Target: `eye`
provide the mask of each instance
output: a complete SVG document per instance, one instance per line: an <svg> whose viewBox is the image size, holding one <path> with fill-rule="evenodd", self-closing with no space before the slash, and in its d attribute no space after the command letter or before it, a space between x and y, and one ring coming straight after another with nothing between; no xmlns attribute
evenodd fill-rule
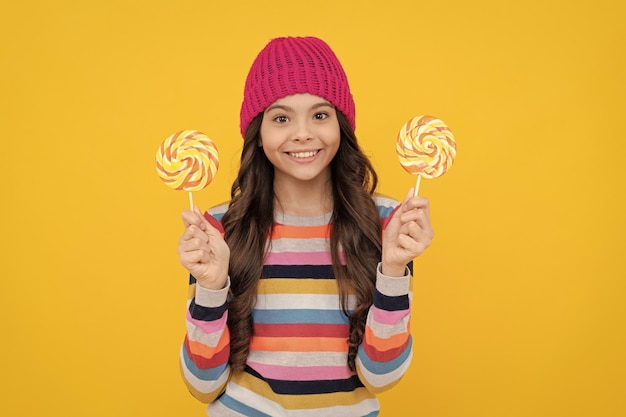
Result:
<svg viewBox="0 0 626 417"><path fill-rule="evenodd" d="M287 116L283 115L279 115L275 117L274 116L273 121L274 121L278 123L285 123L289 120Z"/></svg>
<svg viewBox="0 0 626 417"><path fill-rule="evenodd" d="M323 120L329 117L329 114L326 112L317 112L319 113L315 113L314 118L317 120Z"/></svg>

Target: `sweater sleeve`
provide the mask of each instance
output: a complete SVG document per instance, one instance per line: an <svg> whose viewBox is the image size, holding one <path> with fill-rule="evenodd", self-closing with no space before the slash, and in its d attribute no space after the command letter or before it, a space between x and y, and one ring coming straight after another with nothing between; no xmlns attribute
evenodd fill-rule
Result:
<svg viewBox="0 0 626 417"><path fill-rule="evenodd" d="M380 264L377 269L377 279L374 300L367 317L365 331L362 343L359 348L356 365L359 377L368 390L376 394L388 390L398 383L409 367L412 357L412 338L410 332L410 309L411 299L409 290L411 277L410 270L407 266L406 275L400 278L386 276L380 273Z"/></svg>
<svg viewBox="0 0 626 417"><path fill-rule="evenodd" d="M227 297L230 286L230 280L228 280L225 288L217 291L206 289L197 284L195 280L191 275L188 306L186 316L186 324L187 330L180 356L181 372L186 385L193 396L204 403L209 403L215 400L224 390L230 376L230 368L228 364L230 345L230 338L227 324Z"/></svg>

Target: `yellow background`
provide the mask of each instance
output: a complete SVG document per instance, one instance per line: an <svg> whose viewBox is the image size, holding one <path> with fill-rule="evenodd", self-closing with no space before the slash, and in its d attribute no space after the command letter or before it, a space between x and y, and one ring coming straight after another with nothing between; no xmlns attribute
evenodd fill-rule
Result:
<svg viewBox="0 0 626 417"><path fill-rule="evenodd" d="M458 157L451 171L439 179L422 182L421 194L430 197L436 237L430 250L418 261L412 329L416 353L409 373L394 390L381 396L383 416L617 416L626 414L626 270L624 261L626 65L625 5L619 0L504 2L500 0L304 2L224 1L31 1L4 1L0 9L1 230L0 295L0 416L202 416L205 408L187 393L179 376L177 357L183 334L187 276L177 260L176 249L188 196L163 186L154 170L154 154L161 141L179 129L199 129L215 139L223 164L214 183L194 197L203 209L226 199L237 168L239 150L238 115L244 79L253 58L272 36L316 34L329 42L345 65L357 104L357 134L381 176L380 191L400 199L415 180L398 165L393 148L396 132L411 115L432 114L447 122L458 138Z"/></svg>

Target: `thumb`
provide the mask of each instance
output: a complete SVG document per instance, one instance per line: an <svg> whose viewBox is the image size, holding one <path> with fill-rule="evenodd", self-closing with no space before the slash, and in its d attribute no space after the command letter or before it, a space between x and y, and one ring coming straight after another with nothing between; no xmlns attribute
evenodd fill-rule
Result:
<svg viewBox="0 0 626 417"><path fill-rule="evenodd" d="M415 188L411 187L404 197L404 200L402 200L402 204L398 208L394 214L394 216L398 215L399 216L398 212L402 213L406 211L408 211L407 210L406 206L410 199L412 199L414 194L415 194Z"/></svg>
<svg viewBox="0 0 626 417"><path fill-rule="evenodd" d="M214 217L207 213L206 215L201 215L198 208L198 213L202 221L202 230L206 232L210 237L222 236L224 230L220 222L214 218Z"/></svg>
<svg viewBox="0 0 626 417"><path fill-rule="evenodd" d="M406 210L406 206L409 200L413 197L414 193L414 188L410 188L404 199L402 203L396 207L392 213L388 223L385 229L385 235L391 237L396 237L400 228L401 224L400 218Z"/></svg>
<svg viewBox="0 0 626 417"><path fill-rule="evenodd" d="M200 221L197 225L201 230L206 231L206 224L205 226L206 221L202 213L198 207L196 206L193 207L193 212L197 215Z"/></svg>
<svg viewBox="0 0 626 417"><path fill-rule="evenodd" d="M407 203L410 199L414 197L414 187L411 187L405 197L402 203L403 210L405 207Z"/></svg>

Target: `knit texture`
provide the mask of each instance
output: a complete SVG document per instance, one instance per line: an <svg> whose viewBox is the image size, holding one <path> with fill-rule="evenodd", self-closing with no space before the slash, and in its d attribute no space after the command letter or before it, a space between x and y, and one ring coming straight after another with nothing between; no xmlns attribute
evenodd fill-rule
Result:
<svg viewBox="0 0 626 417"><path fill-rule="evenodd" d="M370 309L363 338L356 361L357 372L351 372L347 365L349 322L341 307L329 248L330 216L308 217L285 216L277 214L262 275L258 285L257 298L253 313L254 328L246 370L232 374L228 364L229 346L227 288L216 292L203 289L191 279L187 319L187 334L181 352L181 370L189 391L199 400L209 403L208 414L213 417L238 415L279 417L344 416L378 416L379 406L376 394L393 387L407 370L412 358L412 341L410 333L410 277L396 278L386 277L378 273L373 304ZM378 195L375 200L384 228L400 202ZM218 227L227 206L223 205L210 210L210 221ZM355 295L349 295L348 309L353 309L356 303Z"/></svg>
<svg viewBox="0 0 626 417"><path fill-rule="evenodd" d="M240 128L242 136L254 118L276 100L294 94L309 93L326 99L345 115L353 130L355 129L355 106L346 75L336 55L324 41L314 37L287 37L272 39L258 55L252 65L246 80L240 115Z"/></svg>

